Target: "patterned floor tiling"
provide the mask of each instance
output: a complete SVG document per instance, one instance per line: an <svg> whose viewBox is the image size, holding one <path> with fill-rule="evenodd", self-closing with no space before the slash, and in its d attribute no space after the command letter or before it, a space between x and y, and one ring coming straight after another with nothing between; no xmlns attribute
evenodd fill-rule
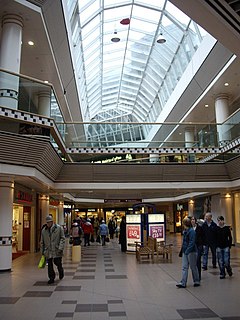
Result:
<svg viewBox="0 0 240 320"><path fill-rule="evenodd" d="M198 308L194 309L177 309L177 311L183 319L199 319L214 318L218 318L218 315L211 310L207 308L201 308L197 309Z"/></svg>
<svg viewBox="0 0 240 320"><path fill-rule="evenodd" d="M0 304L15 304L20 298L21 297L0 297Z"/></svg>
<svg viewBox="0 0 240 320"><path fill-rule="evenodd" d="M81 286L57 286L55 289L55 291L79 291L81 290Z"/></svg>
<svg viewBox="0 0 240 320"><path fill-rule="evenodd" d="M22 296L24 297L37 298L42 297L46 297L46 298L51 296L53 292L51 291L28 291Z"/></svg>

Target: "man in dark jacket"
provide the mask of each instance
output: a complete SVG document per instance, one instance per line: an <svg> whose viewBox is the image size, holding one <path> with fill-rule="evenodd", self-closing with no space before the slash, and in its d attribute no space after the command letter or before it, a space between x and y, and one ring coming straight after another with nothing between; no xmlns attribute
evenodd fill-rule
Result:
<svg viewBox="0 0 240 320"><path fill-rule="evenodd" d="M220 272L220 279L224 279L226 275L225 271L225 267L226 269L228 274L231 278L232 274L232 269L230 265L230 250L232 243L232 237L230 227L225 225L223 216L219 216L217 219L219 224L217 228L217 249L216 249L218 261Z"/></svg>
<svg viewBox="0 0 240 320"><path fill-rule="evenodd" d="M212 214L208 212L208 213L205 214L205 220L202 226L203 232L203 270L207 270L209 248L211 249L212 257L212 262L213 268L216 268L216 235L217 225L212 219Z"/></svg>

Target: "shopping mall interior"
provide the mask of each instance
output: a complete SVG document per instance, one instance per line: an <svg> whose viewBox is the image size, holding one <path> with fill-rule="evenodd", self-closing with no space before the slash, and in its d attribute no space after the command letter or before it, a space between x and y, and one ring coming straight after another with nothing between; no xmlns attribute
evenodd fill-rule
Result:
<svg viewBox="0 0 240 320"><path fill-rule="evenodd" d="M40 0L0 0L0 15L1 22L0 35L0 291L1 319L100 319L213 319L236 320L240 319L237 303L240 266L239 256L240 236L240 159L239 155L240 135L240 58L240 1L233 0ZM220 214L224 216L226 224L230 226L233 238L231 253L233 277L219 280L219 270L210 268L202 273L201 287L193 287L191 275L186 289L176 289L181 273L181 260L178 256L182 239L183 219L191 214L201 220L206 212L212 212L214 222ZM127 252L123 253L117 237L112 238L105 248L94 241L89 248L82 248L80 261L72 261L72 247L68 242L72 221L77 218L114 220L119 227L123 216L127 216ZM55 222L65 229L66 243L63 261L65 278L47 286L47 271L39 269L41 228L48 214L52 215ZM136 239L144 242L155 232L165 243L172 244L172 260L154 258L151 262L139 263L134 252Z"/></svg>

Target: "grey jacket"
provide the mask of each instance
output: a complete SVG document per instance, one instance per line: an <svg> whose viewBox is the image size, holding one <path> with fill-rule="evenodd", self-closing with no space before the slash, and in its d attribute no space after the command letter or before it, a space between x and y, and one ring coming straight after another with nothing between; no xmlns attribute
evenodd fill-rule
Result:
<svg viewBox="0 0 240 320"><path fill-rule="evenodd" d="M59 225L57 224L53 224L50 230L47 227L43 228L41 235L41 250L42 254L47 258L45 259L60 257L62 257L65 243L65 237L63 228Z"/></svg>

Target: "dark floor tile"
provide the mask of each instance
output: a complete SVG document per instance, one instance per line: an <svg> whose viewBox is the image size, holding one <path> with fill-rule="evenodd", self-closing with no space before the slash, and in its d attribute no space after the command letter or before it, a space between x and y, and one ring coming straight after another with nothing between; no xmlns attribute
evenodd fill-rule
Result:
<svg viewBox="0 0 240 320"><path fill-rule="evenodd" d="M105 279L127 279L127 276L125 275L107 275L106 274Z"/></svg>
<svg viewBox="0 0 240 320"><path fill-rule="evenodd" d="M20 298L18 297L0 297L0 304L15 304Z"/></svg>
<svg viewBox="0 0 240 320"><path fill-rule="evenodd" d="M92 307L92 312L108 312L108 305L106 304L93 304Z"/></svg>
<svg viewBox="0 0 240 320"><path fill-rule="evenodd" d="M64 272L64 276L74 276L75 272Z"/></svg>
<svg viewBox="0 0 240 320"><path fill-rule="evenodd" d="M45 297L50 297L52 295L52 291L28 291L22 296L25 297L30 297L34 298Z"/></svg>
<svg viewBox="0 0 240 320"><path fill-rule="evenodd" d="M81 262L88 262L92 263L95 262L96 264L96 259L82 259Z"/></svg>
<svg viewBox="0 0 240 320"><path fill-rule="evenodd" d="M91 312L92 310L92 304L77 304L75 310L75 312Z"/></svg>
<svg viewBox="0 0 240 320"><path fill-rule="evenodd" d="M115 311L113 312L109 312L109 317L119 317L126 316L126 312L122 311Z"/></svg>
<svg viewBox="0 0 240 320"><path fill-rule="evenodd" d="M240 316L233 316L229 317L223 317L220 319L225 320L240 320Z"/></svg>
<svg viewBox="0 0 240 320"><path fill-rule="evenodd" d="M77 304L77 300L64 300L63 299L62 304Z"/></svg>
<svg viewBox="0 0 240 320"><path fill-rule="evenodd" d="M56 314L56 318L73 318L74 314L74 312L59 312Z"/></svg>
<svg viewBox="0 0 240 320"><path fill-rule="evenodd" d="M48 288L49 284L47 283L47 279L46 281L38 281L34 283L34 286L47 286Z"/></svg>
<svg viewBox="0 0 240 320"><path fill-rule="evenodd" d="M122 304L123 302L123 300L108 300L107 303L110 304Z"/></svg>
<svg viewBox="0 0 240 320"><path fill-rule="evenodd" d="M105 272L115 272L115 269L105 269Z"/></svg>
<svg viewBox="0 0 240 320"><path fill-rule="evenodd" d="M106 304L77 304L75 310L75 312L108 312L108 305Z"/></svg>
<svg viewBox="0 0 240 320"><path fill-rule="evenodd" d="M111 264L107 263L103 265L106 267L113 267L114 266L111 262Z"/></svg>
<svg viewBox="0 0 240 320"><path fill-rule="evenodd" d="M112 262L112 259L104 259L104 263L107 262Z"/></svg>
<svg viewBox="0 0 240 320"><path fill-rule="evenodd" d="M80 272L94 272L97 270L95 269L78 269L75 271Z"/></svg>
<svg viewBox="0 0 240 320"><path fill-rule="evenodd" d="M218 315L216 314L211 310L207 308L202 308L200 309L177 309L177 311L183 319L196 319L213 318L218 318Z"/></svg>
<svg viewBox="0 0 240 320"><path fill-rule="evenodd" d="M81 286L57 286L55 289L55 291L79 291L81 290Z"/></svg>
<svg viewBox="0 0 240 320"><path fill-rule="evenodd" d="M86 279L87 281L87 279L92 280L90 279L95 279L95 276L89 275L91 276L86 275L82 275L80 276L74 276L73 279L76 280L82 280Z"/></svg>
<svg viewBox="0 0 240 320"><path fill-rule="evenodd" d="M78 266L83 267L96 267L96 263L92 264L94 263L82 263Z"/></svg>

